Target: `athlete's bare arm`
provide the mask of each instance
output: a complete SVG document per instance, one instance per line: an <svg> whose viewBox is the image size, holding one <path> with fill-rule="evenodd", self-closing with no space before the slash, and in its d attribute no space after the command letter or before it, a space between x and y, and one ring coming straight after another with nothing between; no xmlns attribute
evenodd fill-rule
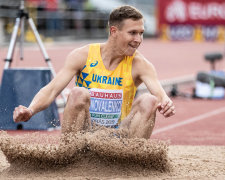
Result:
<svg viewBox="0 0 225 180"><path fill-rule="evenodd" d="M21 106L16 107L13 113L13 118L15 122L25 121L29 120L32 116L38 112L43 110L48 107L68 84L74 76L78 74L79 72L83 67L85 65L88 54L88 46L84 46L84 47L77 49L73 51L67 56L64 67L62 68L56 76L49 84L44 87L36 94L28 108L24 106L19 105Z"/></svg>
<svg viewBox="0 0 225 180"><path fill-rule="evenodd" d="M151 94L152 94L157 97L159 102L158 107L159 112L165 116L165 117L169 117L175 114L175 108L171 99L169 98L164 90L161 85L158 79L156 71L153 65L142 55L138 52L137 52L133 62L133 66L132 75L134 78L134 79L136 86L140 85L143 82L146 86Z"/></svg>

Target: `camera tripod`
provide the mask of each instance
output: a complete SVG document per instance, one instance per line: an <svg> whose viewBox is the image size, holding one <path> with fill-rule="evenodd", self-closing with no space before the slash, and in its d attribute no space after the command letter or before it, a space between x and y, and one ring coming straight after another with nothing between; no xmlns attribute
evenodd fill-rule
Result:
<svg viewBox="0 0 225 180"><path fill-rule="evenodd" d="M25 20L27 20L31 29L34 34L41 51L46 62L50 70L53 77L57 76L56 75L50 59L46 51L42 41L38 32L32 19L33 18L30 18L28 13L25 10L24 4L24 0L21 0L20 5L20 6L17 17L15 23L10 41L9 47L8 49L7 56L5 60L5 64L4 69L6 69L10 68L12 61L12 59L14 52L17 39L17 36L20 28L20 59L23 60L23 51L24 33L24 26ZM66 100L66 99L64 94L62 91L61 95L63 99L65 106Z"/></svg>

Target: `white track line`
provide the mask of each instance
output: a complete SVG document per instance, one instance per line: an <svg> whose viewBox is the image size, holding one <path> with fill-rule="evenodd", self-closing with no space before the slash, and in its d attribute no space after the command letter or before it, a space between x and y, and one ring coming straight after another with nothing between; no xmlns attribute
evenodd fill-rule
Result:
<svg viewBox="0 0 225 180"><path fill-rule="evenodd" d="M153 135L163 132L176 128L182 126L198 121L202 120L209 117L220 114L221 113L225 112L225 107L218 109L204 114L190 118L185 120L181 122L180 122L170 125L167 126L159 129L157 129L154 131L153 131L152 135Z"/></svg>

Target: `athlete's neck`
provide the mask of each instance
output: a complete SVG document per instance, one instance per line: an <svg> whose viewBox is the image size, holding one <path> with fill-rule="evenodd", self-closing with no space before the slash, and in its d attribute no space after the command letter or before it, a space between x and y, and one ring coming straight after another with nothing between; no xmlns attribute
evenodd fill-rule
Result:
<svg viewBox="0 0 225 180"><path fill-rule="evenodd" d="M118 49L109 41L106 42L101 44L100 51L101 51L101 55L104 65L105 65L106 69L110 70L114 70L124 58L125 56L126 55L121 55Z"/></svg>

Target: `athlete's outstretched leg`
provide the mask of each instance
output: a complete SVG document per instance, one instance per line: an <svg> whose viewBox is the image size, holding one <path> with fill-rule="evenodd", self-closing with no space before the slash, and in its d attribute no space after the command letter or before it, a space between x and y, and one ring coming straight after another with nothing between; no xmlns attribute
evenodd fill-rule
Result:
<svg viewBox="0 0 225 180"><path fill-rule="evenodd" d="M63 116L62 129L62 134L73 133L75 133L81 130L84 130L91 126L90 119L89 109L90 103L90 95L88 90L84 88L80 87L76 87L72 89L68 97L67 103L65 108Z"/></svg>
<svg viewBox="0 0 225 180"><path fill-rule="evenodd" d="M151 135L155 124L155 120L157 105L157 99L155 96L146 93L138 97L133 103L131 111L127 117L121 122L120 127L120 128L125 130L128 131L128 135L131 139L133 137L144 138L148 139Z"/></svg>

